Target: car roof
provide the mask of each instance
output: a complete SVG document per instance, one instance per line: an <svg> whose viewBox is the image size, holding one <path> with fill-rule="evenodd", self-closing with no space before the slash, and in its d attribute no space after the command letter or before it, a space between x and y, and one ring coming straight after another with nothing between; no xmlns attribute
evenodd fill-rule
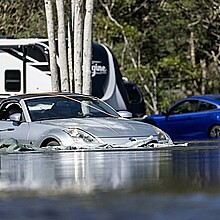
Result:
<svg viewBox="0 0 220 220"><path fill-rule="evenodd" d="M220 105L220 94L205 94L207 95L203 95L191 96L185 99L196 99L210 101L214 101L215 103L219 103Z"/></svg>
<svg viewBox="0 0 220 220"><path fill-rule="evenodd" d="M48 97L51 96L63 96L80 97L88 97L95 98L92 96L86 95L75 93L59 92L47 92L49 93L45 92L47 93L30 93L18 95L7 97L9 98L4 99L4 101L9 100L14 100L19 102L20 100L25 99L32 98L36 98L48 96Z"/></svg>
<svg viewBox="0 0 220 220"><path fill-rule="evenodd" d="M200 95L190 96L179 100L171 105L168 109L174 108L172 107L175 106L183 101L190 100L197 100L210 102L218 106L219 109L220 107L220 94L208 94L204 95Z"/></svg>

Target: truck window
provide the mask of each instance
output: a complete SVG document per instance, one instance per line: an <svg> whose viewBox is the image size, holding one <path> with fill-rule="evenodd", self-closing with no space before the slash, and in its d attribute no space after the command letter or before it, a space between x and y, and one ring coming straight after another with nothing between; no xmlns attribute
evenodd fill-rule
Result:
<svg viewBox="0 0 220 220"><path fill-rule="evenodd" d="M6 70L5 73L5 91L10 92L19 92L21 89L21 72L18 70Z"/></svg>

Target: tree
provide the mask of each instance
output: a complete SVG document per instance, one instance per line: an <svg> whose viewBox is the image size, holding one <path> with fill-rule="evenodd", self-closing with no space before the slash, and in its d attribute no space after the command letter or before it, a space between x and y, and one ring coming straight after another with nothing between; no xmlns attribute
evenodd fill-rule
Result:
<svg viewBox="0 0 220 220"><path fill-rule="evenodd" d="M74 3L74 16L74 68L75 92L80 93L87 94L91 95L92 89L91 77L92 43L92 33L93 13L93 9L94 5L93 0L86 0L85 2L82 0L76 1ZM84 7L85 9L85 18L84 15Z"/></svg>
<svg viewBox="0 0 220 220"><path fill-rule="evenodd" d="M92 91L91 70L92 50L92 30L93 10L94 4L93 0L86 0L85 10L86 8L86 10L84 22L84 31L83 50L83 94L91 95Z"/></svg>
<svg viewBox="0 0 220 220"><path fill-rule="evenodd" d="M64 7L63 0L56 0L57 15L58 21L58 45L59 63L60 67L61 85L61 91L64 92L69 92L70 90L69 76L67 62L67 55L66 38L65 27L66 29L64 18Z"/></svg>
<svg viewBox="0 0 220 220"><path fill-rule="evenodd" d="M118 59L124 75L134 80L140 86L149 107L149 113L159 110L170 104L181 96L187 96L193 94L220 92L219 87L216 83L219 79L219 61L220 17L220 4L218 1L206 0L157 0L153 1L141 0L125 1L127 0L109 1L98 0L101 3L96 10L94 36L97 41L104 42L111 48ZM153 92L155 89L154 84L156 78L157 84L157 93ZM155 98L151 94L157 94L157 106L155 106ZM164 99L164 93L169 94L169 99ZM171 98L170 94L174 94Z"/></svg>
<svg viewBox="0 0 220 220"><path fill-rule="evenodd" d="M51 77L52 91L56 91L54 92L60 91L59 84L59 78L57 65L56 58L57 54L56 50L54 33L54 29L53 14L53 10L51 0L45 0L45 7L47 22L47 28L49 45L49 49L50 53L49 52L50 58L50 63Z"/></svg>
<svg viewBox="0 0 220 220"><path fill-rule="evenodd" d="M83 12L83 0L75 0L75 2L74 7L75 5L74 12L74 57L74 68L75 92L78 93L82 93L82 28L83 16L82 18Z"/></svg>
<svg viewBox="0 0 220 220"><path fill-rule="evenodd" d="M56 4L58 21L58 45L59 63L60 69L61 87L61 91L73 91L73 87L74 87L74 91L78 93L91 94L91 66L92 44L92 38L93 4L93 0L87 0L85 6L86 11L84 21L84 34L82 34L83 22L83 17L84 1L82 0L78 1L71 0L71 18L68 22L68 52L69 58L73 56L71 52L75 53L73 57L74 61L74 76L69 75L68 71L68 64L72 66L72 62L67 61L67 53L66 40L64 14L64 7L63 0L56 0ZM72 33L71 29L74 25L74 48L73 51L71 47L72 39ZM50 4L50 8L49 12L47 10L47 14L50 12L49 16L53 16L51 11L52 6ZM71 19L75 19L73 25L69 24ZM48 35L50 30L50 32L55 32L51 29L48 29ZM72 79L74 79L74 85L72 83ZM48 23L48 27L52 26ZM53 21L52 17L49 18ZM81 58L83 53L83 59ZM50 22L48 19L47 22ZM84 50L84 53L81 51Z"/></svg>

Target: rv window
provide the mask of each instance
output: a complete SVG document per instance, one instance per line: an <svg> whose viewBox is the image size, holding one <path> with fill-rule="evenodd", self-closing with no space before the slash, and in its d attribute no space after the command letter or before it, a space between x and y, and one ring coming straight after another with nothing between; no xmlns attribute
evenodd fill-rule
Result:
<svg viewBox="0 0 220 220"><path fill-rule="evenodd" d="M19 92L21 89L21 72L18 70L6 70L5 73L5 91L10 92Z"/></svg>
<svg viewBox="0 0 220 220"><path fill-rule="evenodd" d="M45 49L47 48L39 45L34 45L36 46L28 47L27 48L27 55L31 57L37 61L42 62L48 62L48 54L49 52Z"/></svg>

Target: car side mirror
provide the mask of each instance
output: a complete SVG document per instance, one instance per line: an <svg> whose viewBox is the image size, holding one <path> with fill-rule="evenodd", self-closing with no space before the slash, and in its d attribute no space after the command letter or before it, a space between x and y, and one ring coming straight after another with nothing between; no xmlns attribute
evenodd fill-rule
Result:
<svg viewBox="0 0 220 220"><path fill-rule="evenodd" d="M132 113L127 111L118 111L118 113L121 117L126 118L132 118Z"/></svg>
<svg viewBox="0 0 220 220"><path fill-rule="evenodd" d="M163 114L161 115L165 116L165 120L169 120L168 119L170 113L168 109L167 109L161 113Z"/></svg>
<svg viewBox="0 0 220 220"><path fill-rule="evenodd" d="M20 122L21 120L21 113L15 113L9 116L9 118L10 120L16 122Z"/></svg>
<svg viewBox="0 0 220 220"><path fill-rule="evenodd" d="M163 112L162 110L162 115L164 116L168 116L169 113L168 110L164 110Z"/></svg>

